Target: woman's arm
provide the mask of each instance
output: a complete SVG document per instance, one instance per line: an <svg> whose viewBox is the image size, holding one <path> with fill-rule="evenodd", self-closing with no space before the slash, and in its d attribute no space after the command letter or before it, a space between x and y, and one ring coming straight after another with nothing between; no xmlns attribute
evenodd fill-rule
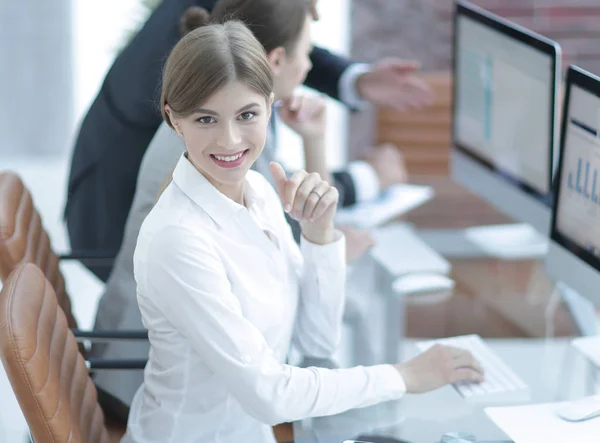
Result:
<svg viewBox="0 0 600 443"><path fill-rule="evenodd" d="M226 382L232 393L248 413L264 423L273 424L298 420L313 416L324 416L401 397L406 390L402 378L392 365L384 365L338 370L318 368L299 368L279 363L258 329L244 317L239 301L231 290L231 283L217 254L210 245L209 239L191 229L169 227L155 235L148 253L152 258L140 272L140 294L141 304L146 298L159 308L169 322L190 341L193 348L208 366Z"/></svg>
<svg viewBox="0 0 600 443"><path fill-rule="evenodd" d="M326 358L331 356L338 348L342 332L342 323L345 306L345 289L346 273L345 240L341 232L336 231L336 241L326 245L316 245L311 243L302 236L300 248L301 252L296 254L296 270L300 280L300 295L293 338L294 343L304 355L319 358ZM298 250L298 246L294 243L290 233L287 242L289 248Z"/></svg>

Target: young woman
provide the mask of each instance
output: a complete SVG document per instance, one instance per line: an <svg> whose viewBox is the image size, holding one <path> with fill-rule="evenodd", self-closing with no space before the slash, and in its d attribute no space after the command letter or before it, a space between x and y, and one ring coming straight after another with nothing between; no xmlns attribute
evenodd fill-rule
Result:
<svg viewBox="0 0 600 443"><path fill-rule="evenodd" d="M311 99L298 104L290 101L295 87L301 82L310 66L308 55L310 50L310 25L313 2L309 0L218 0L210 17L202 8L190 8L181 19L182 33L187 33L207 21L220 23L230 18L243 19L250 24L250 29L266 51L269 65L273 73L274 102L286 103L278 108L297 130L305 135L309 172L324 172L314 164L324 165L325 114L319 110L320 103ZM136 285L133 273L133 255L142 222L155 204L158 195L185 149L184 141L164 122L148 148L141 164L135 195L127 220L123 242L106 286L106 291L99 303L95 327L99 329L139 329L143 327L135 297ZM133 398L143 379L141 371L103 371L94 375L95 383L107 394L103 398L107 410L118 411L118 415L124 422ZM105 358L147 358L149 350L148 343L123 341L119 342L93 344L92 355ZM367 233L346 230L346 253L349 261L355 260L373 245ZM270 126L263 152L251 167L262 174L275 185L269 169L270 161L275 159L276 143ZM296 221L288 217L297 241L300 236L300 227ZM366 166L355 163L349 169L364 170ZM305 118L304 113L310 114L310 118Z"/></svg>
<svg viewBox="0 0 600 443"><path fill-rule="evenodd" d="M179 159L172 180L142 225L134 258L139 307L150 337L151 349L143 383L134 399L124 442L274 442L271 425L335 413L401 397L405 392L424 392L458 380L482 380L481 370L470 354L460 350L438 346L405 363L336 370L291 367L284 362L292 339L307 356L326 357L334 351L341 333L345 277L344 236L332 226L339 193L318 175L299 171L288 178L278 163L270 165L277 191L259 174L249 169L263 151L273 99L273 73L260 43L244 25L234 21L197 28L182 39L169 55L164 72L161 103L165 120L185 142L185 154ZM284 210L301 223L302 241L298 248L283 215Z"/></svg>

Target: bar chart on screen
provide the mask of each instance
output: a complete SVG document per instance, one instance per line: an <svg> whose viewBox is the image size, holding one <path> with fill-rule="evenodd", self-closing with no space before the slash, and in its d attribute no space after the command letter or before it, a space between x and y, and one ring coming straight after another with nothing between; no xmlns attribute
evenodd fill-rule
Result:
<svg viewBox="0 0 600 443"><path fill-rule="evenodd" d="M598 173L600 169L600 135L597 129L591 127L575 119L571 119L571 126L572 130L569 136L580 138L580 142L585 149L579 155L566 158L567 164L567 186L570 191L573 191L584 199L589 201L597 205L600 204Z"/></svg>
<svg viewBox="0 0 600 443"><path fill-rule="evenodd" d="M576 171L569 171L568 176L568 188L574 191L588 200L596 204L600 204L600 201L598 193L598 169L594 168L592 170L591 162L587 161L582 158L578 158L577 163Z"/></svg>
<svg viewBox="0 0 600 443"><path fill-rule="evenodd" d="M561 182L561 194L557 222L559 230L570 236L580 245L596 255L600 255L600 131L575 119L570 119L566 142L569 147L563 159L564 163L563 176Z"/></svg>

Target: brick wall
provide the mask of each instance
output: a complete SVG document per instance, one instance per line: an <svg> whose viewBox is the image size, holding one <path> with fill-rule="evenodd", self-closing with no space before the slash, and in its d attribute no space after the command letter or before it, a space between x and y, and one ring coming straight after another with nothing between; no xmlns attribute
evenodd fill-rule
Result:
<svg viewBox="0 0 600 443"><path fill-rule="evenodd" d="M358 60L370 62L386 56L394 56L420 60L424 71L450 70L451 60L452 22L453 0L353 0L351 51L353 57ZM474 3L550 38L558 42L563 48L563 66L573 63L600 75L600 0L473 0ZM358 116L354 115L351 124L353 145L350 149L355 156L373 137L373 115Z"/></svg>

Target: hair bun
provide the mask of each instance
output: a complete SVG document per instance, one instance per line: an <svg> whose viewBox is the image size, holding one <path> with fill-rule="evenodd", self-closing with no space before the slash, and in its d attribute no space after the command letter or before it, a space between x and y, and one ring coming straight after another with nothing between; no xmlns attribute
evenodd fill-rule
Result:
<svg viewBox="0 0 600 443"><path fill-rule="evenodd" d="M182 36L200 27L207 25L211 21L211 17L209 13L203 8L196 6L192 6L187 9L183 15L180 21L180 31Z"/></svg>

